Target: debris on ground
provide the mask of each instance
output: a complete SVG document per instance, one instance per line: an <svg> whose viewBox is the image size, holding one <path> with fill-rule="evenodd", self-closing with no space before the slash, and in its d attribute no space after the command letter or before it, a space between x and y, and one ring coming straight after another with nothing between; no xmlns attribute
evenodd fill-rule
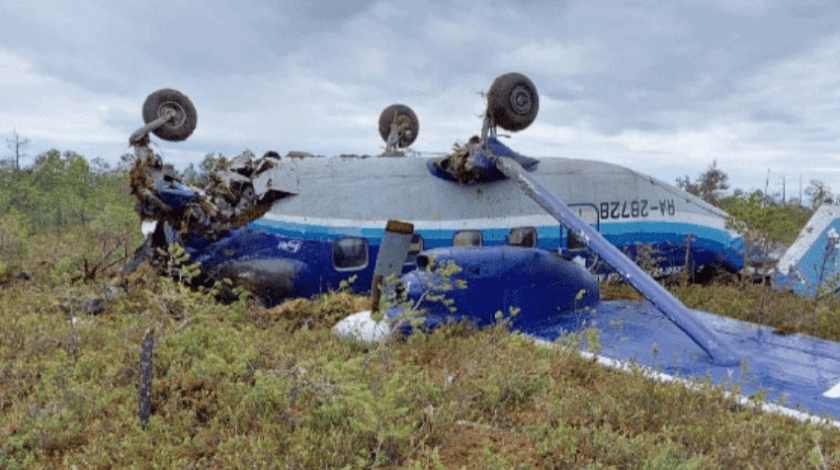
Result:
<svg viewBox="0 0 840 470"><path fill-rule="evenodd" d="M106 305L104 300L100 298L89 298L81 302L81 309L85 314L90 315L97 315L105 311Z"/></svg>
<svg viewBox="0 0 840 470"><path fill-rule="evenodd" d="M114 284L109 284L105 286L104 291L105 296L108 301L114 301L123 298L127 297L127 293L125 289Z"/></svg>

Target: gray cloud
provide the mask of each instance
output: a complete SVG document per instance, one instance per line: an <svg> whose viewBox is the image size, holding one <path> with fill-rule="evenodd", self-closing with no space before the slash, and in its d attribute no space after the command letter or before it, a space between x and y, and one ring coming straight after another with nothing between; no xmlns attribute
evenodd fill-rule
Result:
<svg viewBox="0 0 840 470"><path fill-rule="evenodd" d="M542 100L538 124L510 140L518 149L545 155L568 155L617 161L666 179L702 171L716 157L737 185L749 182L756 167L772 166L778 172L800 172L806 164L820 169L837 158L837 91L840 87L840 5L833 1L734 0L654 2L614 1L517 2L347 1L303 2L256 0L233 3L209 0L197 7L190 1L155 1L130 4L80 0L6 1L0 4L0 27L5 33L0 49L1 127L21 127L44 146L69 146L115 157L126 149L124 139L139 123L139 107L147 94L160 87L178 87L197 103L200 127L188 142L176 145L161 143L163 149L182 162L213 151L308 149L317 153L375 153L381 145L374 126L380 110L393 102L406 102L420 114L422 131L416 147L440 152L478 131L483 103L480 95L498 74L510 71L524 72L537 84Z"/></svg>

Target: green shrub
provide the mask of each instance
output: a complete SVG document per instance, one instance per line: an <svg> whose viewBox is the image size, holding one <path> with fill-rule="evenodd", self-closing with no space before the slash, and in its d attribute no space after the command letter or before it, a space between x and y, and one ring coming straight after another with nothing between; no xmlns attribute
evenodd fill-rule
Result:
<svg viewBox="0 0 840 470"><path fill-rule="evenodd" d="M719 206L731 216L729 225L733 228L742 232L756 242L765 241L786 244L790 244L794 241L813 213L813 210L801 206L797 204L781 204L765 203L763 195L759 192L754 192L745 198L733 196L722 199Z"/></svg>
<svg viewBox="0 0 840 470"><path fill-rule="evenodd" d="M27 255L28 249L28 245L27 241L29 232L29 225L26 217L20 214L14 207L10 207L0 218L0 279L7 279L15 275L20 271L23 262Z"/></svg>

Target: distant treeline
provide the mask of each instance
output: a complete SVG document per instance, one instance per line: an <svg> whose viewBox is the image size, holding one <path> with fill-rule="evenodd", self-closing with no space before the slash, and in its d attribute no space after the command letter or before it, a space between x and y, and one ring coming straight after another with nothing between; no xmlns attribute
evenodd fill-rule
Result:
<svg viewBox="0 0 840 470"><path fill-rule="evenodd" d="M95 223L112 226L114 222L122 223L128 215L136 220L133 210L133 200L129 193L127 172L123 170L112 171L99 160L98 171L94 171L85 157L71 151L60 153L55 149L39 156L31 167L24 169L6 168L0 170L0 214L4 215L12 211L23 217L30 234L51 230L59 232L73 226L85 226Z"/></svg>
<svg viewBox="0 0 840 470"><path fill-rule="evenodd" d="M750 242L764 244L766 249L772 249L774 244L790 245L794 241L817 207L823 204L834 204L835 200L830 187L822 181L812 179L805 191L811 202L810 207L804 206L798 198L787 199L784 194L771 194L767 191L758 190L748 193L738 188L729 193L728 174L716 166L717 162L713 161L707 169L696 177L694 181L688 176L676 179L676 186L685 191L699 197L705 201L726 211L730 216L728 223L729 227L741 233ZM836 202L840 204L840 196Z"/></svg>
<svg viewBox="0 0 840 470"><path fill-rule="evenodd" d="M112 171L101 159L95 160L94 169L82 155L69 151L62 154L55 149L38 156L32 166L22 169L7 165L0 169L0 279L16 273L29 250L29 237L47 233L63 234L75 230L81 245L93 242L111 247L118 243L128 248L139 235L139 220L134 210L134 201L129 192L127 168Z"/></svg>

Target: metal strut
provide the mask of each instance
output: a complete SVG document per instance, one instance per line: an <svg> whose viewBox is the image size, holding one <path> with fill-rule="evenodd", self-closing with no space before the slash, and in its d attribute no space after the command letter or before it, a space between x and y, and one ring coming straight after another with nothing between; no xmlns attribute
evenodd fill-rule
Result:
<svg viewBox="0 0 840 470"><path fill-rule="evenodd" d="M153 131L161 127L177 116L177 112L168 108L163 115L136 130L129 138L129 145L136 145L144 143L144 140L148 137L148 133Z"/></svg>
<svg viewBox="0 0 840 470"><path fill-rule="evenodd" d="M526 194L572 232L609 265L629 284L637 290L711 357L714 363L724 366L733 366L740 363L731 350L684 305L595 230L521 167L516 161L493 154L488 145L484 145L484 151L504 175L514 180Z"/></svg>

